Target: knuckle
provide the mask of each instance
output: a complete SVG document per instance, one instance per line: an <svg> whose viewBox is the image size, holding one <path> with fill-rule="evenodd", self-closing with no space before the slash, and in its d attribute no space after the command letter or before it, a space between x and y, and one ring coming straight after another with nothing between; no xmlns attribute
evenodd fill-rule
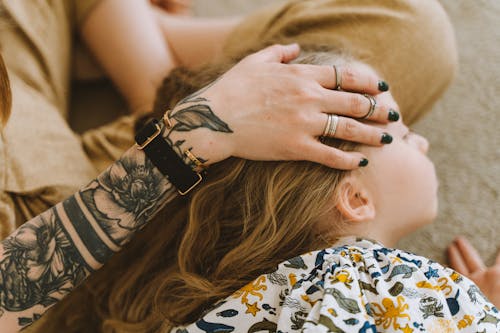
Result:
<svg viewBox="0 0 500 333"><path fill-rule="evenodd" d="M332 164L333 162L335 168L343 170L347 170L352 169L355 167L355 163L353 163L353 159L350 155L339 150L335 151L337 152L332 157Z"/></svg>
<svg viewBox="0 0 500 333"><path fill-rule="evenodd" d="M378 78L374 73L370 73L367 77L367 83L370 88L378 91L378 83L379 79Z"/></svg>
<svg viewBox="0 0 500 333"><path fill-rule="evenodd" d="M334 168L343 168L345 164L344 162L344 158L340 152L336 149L331 148L328 154L325 154L322 156L324 161L323 164L326 164Z"/></svg>
<svg viewBox="0 0 500 333"><path fill-rule="evenodd" d="M354 139L357 135L359 131L359 128L357 122L351 119L346 118L344 122L343 122L341 126L342 128L342 133L344 138L348 140Z"/></svg>
<svg viewBox="0 0 500 333"><path fill-rule="evenodd" d="M295 112L293 112L289 118L293 126L297 128L301 129L305 126L303 125L309 123L309 117L307 113L302 111L305 111L303 110L298 110Z"/></svg>
<svg viewBox="0 0 500 333"><path fill-rule="evenodd" d="M354 68L350 66L347 66L342 69L342 79L343 85L351 87L355 85L357 78L359 74L358 71Z"/></svg>
<svg viewBox="0 0 500 333"><path fill-rule="evenodd" d="M365 97L358 94L351 94L349 97L349 102L348 102L350 113L351 111L352 116L357 117L362 117L365 113L364 107L365 103Z"/></svg>
<svg viewBox="0 0 500 333"><path fill-rule="evenodd" d="M378 113L379 114L381 119L386 120L387 116L387 113L389 109L390 108L388 104L384 102L377 101L377 105L375 111L375 115L376 117Z"/></svg>
<svg viewBox="0 0 500 333"><path fill-rule="evenodd" d="M292 140L284 149L284 154L286 159L289 160L303 160L304 158L304 154L309 151L309 146L302 141L304 140Z"/></svg>
<svg viewBox="0 0 500 333"><path fill-rule="evenodd" d="M304 87L300 87L297 91L297 96L300 100L303 103L308 104L313 103L318 101L323 97L319 90L312 87L302 86Z"/></svg>
<svg viewBox="0 0 500 333"><path fill-rule="evenodd" d="M295 64L291 64L293 65L288 65L288 70L291 75L297 76L299 77L304 75L305 74L305 70L302 66Z"/></svg>

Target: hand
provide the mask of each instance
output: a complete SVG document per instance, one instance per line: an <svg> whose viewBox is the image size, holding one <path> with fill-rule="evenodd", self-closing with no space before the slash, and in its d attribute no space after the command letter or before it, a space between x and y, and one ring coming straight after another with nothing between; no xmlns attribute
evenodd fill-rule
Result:
<svg viewBox="0 0 500 333"><path fill-rule="evenodd" d="M360 152L344 152L321 143L318 139L324 131L327 120L327 112L341 115L335 137L377 146L381 145L382 129L362 123L349 117L361 117L367 113L370 107L370 101L365 97L355 92L377 95L378 105L370 120L385 123L389 121L389 108L398 108L390 94L380 94L378 87L379 77L365 65L353 64L339 68L339 72L342 77L342 87L345 91L332 90L336 85L336 73L332 66L302 65L285 64L298 56L300 49L296 44L285 46L275 45L246 57L214 83L182 101L172 112L172 120L176 121L187 115L186 110L191 107L191 111L200 106L209 109L213 116L210 125L199 124L192 128L207 127L211 131L193 131L184 125L181 132L171 132L171 140L186 140L190 146L194 147L193 152L213 163L232 156L255 160L309 160L340 169L355 169L364 157ZM217 129L218 124L227 125Z"/></svg>
<svg viewBox="0 0 500 333"><path fill-rule="evenodd" d="M470 244L468 240L462 237L458 237L448 248L448 255L451 267L458 272L474 281L480 289L496 307L500 307L500 254L497 256L495 264L490 267L486 267L476 249Z"/></svg>
<svg viewBox="0 0 500 333"><path fill-rule="evenodd" d="M150 2L154 5L163 9L167 11L168 13L176 15L189 15L191 14L192 4L191 0L150 0Z"/></svg>

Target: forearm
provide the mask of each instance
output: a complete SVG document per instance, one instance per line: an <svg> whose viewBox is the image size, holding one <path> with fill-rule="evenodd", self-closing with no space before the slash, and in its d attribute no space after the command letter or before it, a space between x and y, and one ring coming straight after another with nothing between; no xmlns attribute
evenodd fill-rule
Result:
<svg viewBox="0 0 500 333"><path fill-rule="evenodd" d="M72 290L94 271L101 267L113 254L121 249L137 231L150 221L157 211L176 196L176 190L145 156L143 152L132 147L123 157L89 184L74 195L26 223L0 244L0 326L3 332L17 332L23 327L30 324Z"/></svg>
<svg viewBox="0 0 500 333"><path fill-rule="evenodd" d="M207 18L189 17L172 15L160 9L155 9L154 14L163 35L175 56L181 66L194 67L216 60L222 53L224 44L228 36L235 27L242 19L241 17Z"/></svg>
<svg viewBox="0 0 500 333"><path fill-rule="evenodd" d="M152 110L155 94L159 85L168 72L176 66L176 61L159 28L153 17L152 10L146 0L132 0L128 1L116 0L103 0L90 14L82 26L81 31L84 40L96 58L127 100L133 112L147 112Z"/></svg>

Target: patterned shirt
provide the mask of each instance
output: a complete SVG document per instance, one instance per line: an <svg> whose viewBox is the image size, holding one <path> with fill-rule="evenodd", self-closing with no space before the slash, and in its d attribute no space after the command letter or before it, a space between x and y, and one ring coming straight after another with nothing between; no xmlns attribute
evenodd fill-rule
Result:
<svg viewBox="0 0 500 333"><path fill-rule="evenodd" d="M196 322L185 327L174 328L171 332L180 333L209 332L353 332L366 333L389 332L434 332L438 333L457 332L500 332L500 313L486 298L472 281L454 271L428 259L400 250L387 248L376 242L352 237L341 238L332 248L308 253L280 263L276 271L259 277L219 303Z"/></svg>

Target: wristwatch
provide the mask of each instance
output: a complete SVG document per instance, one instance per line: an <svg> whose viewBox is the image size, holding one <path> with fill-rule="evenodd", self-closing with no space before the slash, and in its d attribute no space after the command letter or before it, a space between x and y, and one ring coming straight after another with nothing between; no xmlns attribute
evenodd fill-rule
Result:
<svg viewBox="0 0 500 333"><path fill-rule="evenodd" d="M162 136L165 127L162 120L153 119L146 124L135 136L136 145L137 149L142 150L151 161L169 180L178 190L181 195L186 195L202 181L202 175L196 172L184 162Z"/></svg>

